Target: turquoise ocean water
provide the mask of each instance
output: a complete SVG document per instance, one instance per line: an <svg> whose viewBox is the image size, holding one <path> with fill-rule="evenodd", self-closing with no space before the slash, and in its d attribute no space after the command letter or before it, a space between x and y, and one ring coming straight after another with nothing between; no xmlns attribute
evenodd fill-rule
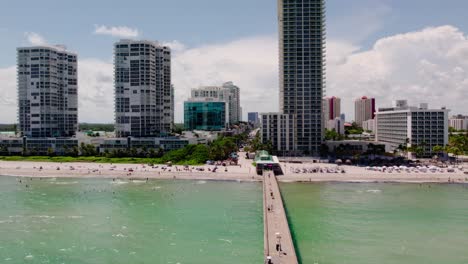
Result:
<svg viewBox="0 0 468 264"><path fill-rule="evenodd" d="M239 263L262 263L263 253L262 189L259 183L195 181L137 181L131 182L108 179L25 179L0 177L0 263ZM343 263L347 264L384 263L410 263L414 264L439 263L468 264L468 185L388 184L304 184L288 183L281 186L298 252L302 263Z"/></svg>
<svg viewBox="0 0 468 264"><path fill-rule="evenodd" d="M390 184L306 184L290 183L280 185L285 200L292 230L302 263L333 264L393 264L397 263L420 264L468 264L468 185Z"/></svg>
<svg viewBox="0 0 468 264"><path fill-rule="evenodd" d="M261 263L263 258L262 184L251 183L190 181L144 181L126 182L109 179L21 179L21 184L18 178L0 177L0 263L174 263Z"/></svg>

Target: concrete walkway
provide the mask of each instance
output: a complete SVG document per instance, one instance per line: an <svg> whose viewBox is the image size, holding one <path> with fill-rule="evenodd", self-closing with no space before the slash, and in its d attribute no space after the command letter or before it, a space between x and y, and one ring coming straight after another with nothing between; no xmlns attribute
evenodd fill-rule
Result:
<svg viewBox="0 0 468 264"><path fill-rule="evenodd" d="M264 235L265 263L267 263L267 256L270 256L272 260L271 263L276 264L282 263L285 264L298 264L298 262L287 219L282 200L278 184L276 178L272 172L265 172L264 175L263 187L264 219ZM281 251L277 251L277 246L280 246Z"/></svg>

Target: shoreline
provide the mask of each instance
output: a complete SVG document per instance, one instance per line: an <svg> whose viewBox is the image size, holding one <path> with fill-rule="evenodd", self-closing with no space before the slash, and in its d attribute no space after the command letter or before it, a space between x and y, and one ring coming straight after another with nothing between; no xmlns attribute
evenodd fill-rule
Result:
<svg viewBox="0 0 468 264"><path fill-rule="evenodd" d="M245 160L238 166L229 166L225 167L219 166L216 172L211 171L216 167L211 165L199 166L189 166L188 170L181 166L168 167L163 165L156 165L152 167L142 164L112 164L90 163L63 163L19 161L0 161L0 176L7 177L59 178L110 179L140 180L144 179L179 180L235 181L240 182L261 182L264 178L256 174L255 168L251 165L249 160ZM453 173L386 173L364 170L364 168L351 166L341 166L348 172L344 173L312 173L300 174L288 173L291 167L309 166L306 164L294 165L282 164L285 175L278 176L278 181L284 183L399 183L468 184L468 176L460 171ZM324 167L330 167L330 164L320 164ZM310 166L317 166L317 164L310 164ZM201 167L205 171L198 171Z"/></svg>

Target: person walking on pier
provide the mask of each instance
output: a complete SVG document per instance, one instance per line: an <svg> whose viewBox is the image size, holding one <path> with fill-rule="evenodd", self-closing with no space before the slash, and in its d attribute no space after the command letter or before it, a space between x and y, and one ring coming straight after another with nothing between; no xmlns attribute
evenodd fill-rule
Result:
<svg viewBox="0 0 468 264"><path fill-rule="evenodd" d="M266 262L264 263L269 264L273 264L272 259L272 257L271 256L267 256Z"/></svg>
<svg viewBox="0 0 468 264"><path fill-rule="evenodd" d="M281 235L278 231L278 233L276 233L277 242L276 245L276 249L279 255L280 253L281 255L282 250L281 245Z"/></svg>

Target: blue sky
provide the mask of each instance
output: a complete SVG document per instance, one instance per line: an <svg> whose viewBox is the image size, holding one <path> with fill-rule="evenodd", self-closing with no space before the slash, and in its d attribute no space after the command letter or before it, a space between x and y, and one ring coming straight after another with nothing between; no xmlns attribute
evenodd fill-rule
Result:
<svg viewBox="0 0 468 264"><path fill-rule="evenodd" d="M112 84L112 45L119 37L93 34L97 26L116 27L126 27L139 31L138 38L183 44L181 50L175 52L173 78L179 98L177 107L181 108L181 104L191 87L205 84L209 85L231 80L243 86L245 102L244 115L249 111L277 111L277 5L276 0L240 0L232 1L210 0L135 0L131 1L111 0L92 0L70 1L46 0L9 1L0 8L0 33L3 37L0 43L0 103L6 105L0 116L0 123L12 120L11 115L4 114L15 111L13 78L9 78L16 60L15 47L31 45L25 33L35 33L51 44L66 44L70 50L78 52L81 63L80 82L80 106L86 108L91 104L100 102L106 107L103 111L93 108L93 112L103 112L102 117L83 111L79 121L112 121L112 106L99 97L108 97ZM344 111L352 118L352 98L364 94L377 97L383 105L388 105L395 96L389 96L381 91L421 91L433 96L437 95L431 85L443 82L440 78L435 82L431 76L449 76L465 69L463 63L451 61L451 53L457 47L447 46L442 57L431 57L431 49L442 46L440 38L448 34L465 46L465 40L457 38L458 33L465 38L468 31L468 21L466 17L468 0L327 0L328 71L330 83L327 94L350 98L344 100ZM410 78L401 82L394 82L400 73L390 70L399 67L393 64L397 59L402 66L413 62L414 75L420 76L422 64L427 77ZM355 89L347 84L356 79L348 76L357 66L380 70L360 77ZM403 55L411 49L412 45L422 45L428 48L412 61L402 60L397 50L402 50ZM441 88L445 91L452 89L459 94L468 83L468 75L456 76L458 81ZM375 43L385 38L390 38L391 54L380 54L381 50L373 50ZM414 32L417 42L411 36L402 43L396 35ZM453 107L456 112L466 112L466 99ZM376 58L389 57L393 59L380 62L367 59L370 55ZM252 68L247 72L239 70L243 63L251 63ZM265 91L269 91L269 98L274 104L262 103ZM250 57L240 58L249 47L254 51ZM436 97L424 96L430 102L439 103ZM452 27L424 32L429 27L438 28L444 26ZM417 96L408 95L414 104L419 103ZM180 109L176 114L176 119L181 120ZM437 65L431 68L433 72L427 73L429 65ZM223 57L238 52L239 56ZM370 81L369 76L378 76ZM445 104L451 103L448 97Z"/></svg>
<svg viewBox="0 0 468 264"><path fill-rule="evenodd" d="M131 1L111 0L91 0L69 1L47 0L11 1L0 8L0 29L5 37L0 44L0 66L12 65L15 59L15 47L27 44L24 37L24 32L37 32L53 43L64 43L72 49L79 52L81 57L93 57L106 58L112 56L111 46L115 39L109 38L97 38L92 33L95 25L124 25L141 30L143 38L165 41L177 40L191 47L211 43L224 42L250 36L277 34L276 0L239 0L233 1L211 0L173 0L169 1L153 0L135 0ZM327 0L327 21L329 38L350 38L354 35L360 35L361 27L368 27L366 18L375 13L386 20L378 22L374 31L355 41L364 46L370 46L377 38L418 29L429 26L436 26L448 24L456 26L466 32L468 28L466 13L468 9L468 0L449 0L445 1L435 0Z"/></svg>

